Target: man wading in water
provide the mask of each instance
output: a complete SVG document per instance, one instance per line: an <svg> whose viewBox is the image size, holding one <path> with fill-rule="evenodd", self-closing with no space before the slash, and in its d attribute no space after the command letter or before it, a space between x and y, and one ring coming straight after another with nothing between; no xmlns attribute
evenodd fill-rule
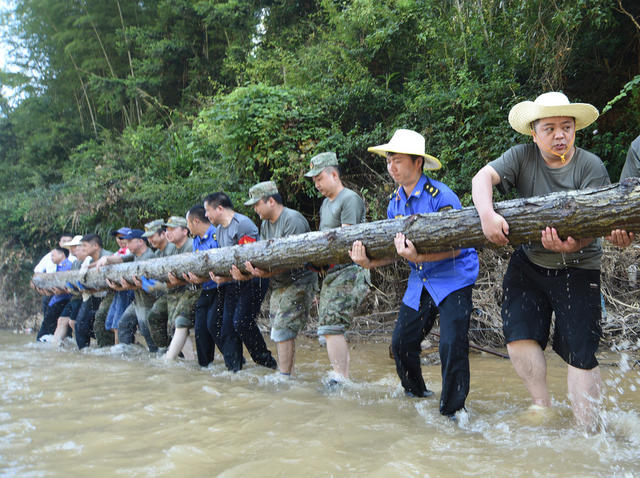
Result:
<svg viewBox="0 0 640 478"><path fill-rule="evenodd" d="M590 431L597 427L597 408L601 398L601 376L595 355L601 334L600 264L602 253L600 239L560 237L555 228L550 226L541 231L540 242L520 246L513 254L504 278L502 312L503 328L511 362L533 399L532 409L546 410L552 404L546 381L546 365L544 350L548 342L552 312L556 318L552 349L569 365L567 377L569 396L577 422ZM523 198L557 192L599 187L610 183L608 174L602 162L597 156L575 146L575 132L589 125L598 118L598 110L590 104L571 103L563 93L551 92L539 96L534 102L527 101L514 105L509 114L509 124L518 132L533 137L533 143L516 145L481 169L473 179L473 200L481 220L483 232L489 241L503 246L508 243L509 226L504 218L494 211L492 197L493 185L506 193L513 189Z"/></svg>
<svg viewBox="0 0 640 478"><path fill-rule="evenodd" d="M325 336L328 356L334 371L334 377L329 380L327 384L330 389L338 387L340 383L349 377L349 367L350 359L349 348L344 335L346 329L350 327L351 319L369 291L370 272L355 264L334 264L320 271L323 278L318 310L318 336ZM365 222L365 203L358 194L342 185L336 153L330 152L323 152L311 158L311 170L304 175L313 179L315 187L325 198L321 206L319 230L326 230Z"/></svg>
<svg viewBox="0 0 640 478"><path fill-rule="evenodd" d="M472 307L472 287L480 270L476 250L469 248L437 253L418 253L413 243L399 232L394 239L397 254L408 260L411 269L406 290L392 337L392 348L398 374L407 395L411 397L428 397L434 394L425 385L420 366L420 345L433 326L436 316L440 314L440 339L439 348L443 383L440 401L440 413L451 418L455 417L456 412L463 409L469 390L468 332ZM369 148L369 151L386 156L388 173L399 186L390 197L387 213L389 219L419 214L461 208L460 201L453 191L442 183L429 178L423 173L423 169L440 169L441 164L435 157L425 154L425 137L414 131L401 129L396 131L389 143ZM365 247L361 241L355 241L350 252L353 261L367 269L393 263L395 258L372 260L367 257Z"/></svg>

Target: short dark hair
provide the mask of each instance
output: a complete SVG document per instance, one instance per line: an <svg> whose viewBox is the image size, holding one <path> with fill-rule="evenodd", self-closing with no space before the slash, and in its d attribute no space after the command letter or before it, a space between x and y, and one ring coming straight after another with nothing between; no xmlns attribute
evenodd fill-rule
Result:
<svg viewBox="0 0 640 478"><path fill-rule="evenodd" d="M187 211L187 216L192 218L196 218L201 222L207 223L210 220L206 217L206 213L204 207L201 205L196 205L191 208Z"/></svg>
<svg viewBox="0 0 640 478"><path fill-rule="evenodd" d="M283 199L280 193L276 193L269 195L262 198L264 201L268 201L268 199L272 198L276 203L282 205L283 203Z"/></svg>
<svg viewBox="0 0 640 478"><path fill-rule="evenodd" d="M58 237L62 238L63 237L69 237L73 238L74 237L73 234L65 232L61 233Z"/></svg>
<svg viewBox="0 0 640 478"><path fill-rule="evenodd" d="M425 162L425 158L423 156L417 155L409 155L413 163L418 159L422 159L422 167L421 169L425 168L424 167Z"/></svg>
<svg viewBox="0 0 640 478"><path fill-rule="evenodd" d="M233 205L228 195L222 192L216 192L206 196L203 202L215 208L219 206L229 209L233 209Z"/></svg>
<svg viewBox="0 0 640 478"><path fill-rule="evenodd" d="M54 248L54 250L55 250L62 253L67 257L69 256L69 250L65 248L59 247L60 246Z"/></svg>
<svg viewBox="0 0 640 478"><path fill-rule="evenodd" d="M89 242L97 245L102 248L103 247L103 243L101 237L97 234L87 234L82 237L82 242Z"/></svg>

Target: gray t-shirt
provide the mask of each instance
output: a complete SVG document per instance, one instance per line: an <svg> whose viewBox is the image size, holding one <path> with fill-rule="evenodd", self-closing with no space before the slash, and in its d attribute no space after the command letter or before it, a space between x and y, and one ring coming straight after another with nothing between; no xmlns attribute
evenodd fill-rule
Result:
<svg viewBox="0 0 640 478"><path fill-rule="evenodd" d="M155 254L156 259L157 258L167 257L175 254L175 252L176 248L174 244L170 242L168 242L164 249L157 249L154 254Z"/></svg>
<svg viewBox="0 0 640 478"><path fill-rule="evenodd" d="M640 136L638 136L632 143L628 151L623 169L620 177L620 181L626 178L633 177L640 177Z"/></svg>
<svg viewBox="0 0 640 478"><path fill-rule="evenodd" d="M489 163L502 179L497 187L505 193L515 189L519 197L523 198L546 195L555 192L601 187L611 183L603 162L597 156L578 147L569 163L559 168L551 168L545 162L536 144L532 143L514 146L497 159ZM599 269L602 252L601 247L601 240L598 239L576 253L566 254L558 253L546 250L539 241L522 246L524 251L533 263L545 268L558 269L572 267L587 269Z"/></svg>
<svg viewBox="0 0 640 478"><path fill-rule="evenodd" d="M257 241L258 237L258 228L249 218L236 212L227 227L218 226L217 229L216 237L219 247L225 247Z"/></svg>
<svg viewBox="0 0 640 478"><path fill-rule="evenodd" d="M260 229L260 239L265 240L272 239L310 232L310 227L307 221L301 213L290 208L284 207L278 219L273 223L267 220L262 221ZM291 270L271 277L271 283L273 288L289 286L294 283L305 284L313 282L317 280L317 274L309 270L303 268L301 269Z"/></svg>
<svg viewBox="0 0 640 478"><path fill-rule="evenodd" d="M343 223L352 225L364 222L365 218L365 207L364 202L358 194L348 188L344 188L333 200L329 200L329 198L325 198L320 209L320 219L319 230L325 230L340 227Z"/></svg>
<svg viewBox="0 0 640 478"><path fill-rule="evenodd" d="M173 255L176 255L185 253L189 253L193 252L193 239L189 237L185 242L180 248L176 247L175 244L172 244L174 247Z"/></svg>

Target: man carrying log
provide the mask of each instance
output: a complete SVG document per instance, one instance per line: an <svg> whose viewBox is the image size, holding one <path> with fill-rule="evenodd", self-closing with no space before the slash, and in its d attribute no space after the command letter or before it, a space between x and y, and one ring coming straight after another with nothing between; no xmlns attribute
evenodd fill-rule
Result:
<svg viewBox="0 0 640 478"><path fill-rule="evenodd" d="M392 349L397 371L406 394L411 397L430 397L433 393L425 387L420 364L421 343L430 331L439 312L440 330L439 350L441 362L442 386L440 401L440 413L453 419L457 411L463 409L469 390L470 375L468 354L469 350L468 333L472 308L472 288L478 275L479 265L476 250L468 248L436 253L419 253L412 242L401 233L397 233L394 240L397 253L409 261L411 269L406 290L392 337ZM389 143L367 149L386 158L388 171L398 187L391 196L387 211L388 219L461 208L461 204L455 193L444 184L428 177L423 173L424 169L436 170L442 167L436 158L425 153L425 138L415 131L401 129L396 131ZM367 268L375 267L392 263L396 259L382 259L372 260L367 257L365 247L361 241L355 241L350 252L353 261Z"/></svg>
<svg viewBox="0 0 640 478"><path fill-rule="evenodd" d="M184 280L192 285L201 286L201 291L195 304L194 321L194 332L196 343L197 360L200 366L205 367L214 361L215 348L218 332L218 323L222 313L221 293L216 282L207 278L197 276L191 272L183 273ZM196 205L189 210L186 216L187 226L193 237L192 248L193 252L203 251L219 247L218 245L215 226L211 224L202 205ZM179 284L177 279L171 283ZM174 276L170 275L170 280Z"/></svg>
<svg viewBox="0 0 640 478"><path fill-rule="evenodd" d="M145 224L145 231L142 237L147 239L148 242L154 250L155 256L159 258L169 256L175 254L175 245L168 241L165 230L164 221L163 219L157 219Z"/></svg>
<svg viewBox="0 0 640 478"><path fill-rule="evenodd" d="M37 334L36 340L39 341L43 336L52 335L55 331L59 317L71 298L71 295L65 291L58 291L61 292L51 296L48 302L41 326ZM51 250L51 260L56 266L56 272L71 270L72 263L68 258L69 250L59 246Z"/></svg>
<svg viewBox="0 0 640 478"><path fill-rule="evenodd" d="M141 279L134 276L132 285L123 277L118 284L107 279L108 286L116 291L129 290L134 290L134 299L122 315L118 325L118 335L120 344L133 344L135 340L135 332L139 328L146 342L150 352L157 352L157 347L150 336L147 317L151 308L157 297L155 293L145 291ZM132 229L130 233L122 238L127 241L127 247L133 257L133 261L139 261L152 259L156 256L148 246L147 241L144 237L145 232L139 229ZM130 255L113 259L114 263L121 262L130 262ZM108 263L113 260L109 258Z"/></svg>
<svg viewBox="0 0 640 478"><path fill-rule="evenodd" d="M210 273L211 278L222 286L222 318L218 320L218 346L222 352L227 368L234 372L241 370L243 362L242 344L245 345L255 363L273 369L277 368L277 363L269 350L255 321L268 286L268 280L257 277L243 282L234 281L229 277L221 277ZM220 247L226 247L256 242L258 238L258 228L249 218L234 211L230 198L224 192L217 192L207 196L203 201L208 220L217 227L217 240Z"/></svg>
<svg viewBox="0 0 640 478"><path fill-rule="evenodd" d="M103 300L106 296L106 292L85 291L82 293L83 301L76 318L75 328L76 342L79 349L89 346L91 336L100 336L102 341L101 333L106 333L103 322L102 330L96 330L97 334L94 331L94 323L96 315L99 311L106 316L110 302L106 303L102 305ZM113 253L102 248L102 241L100 236L96 234L88 234L82 237L81 246L89 259L90 262L96 262L101 258L105 256L109 256ZM84 289L81 284L77 284L80 289Z"/></svg>
<svg viewBox="0 0 640 478"><path fill-rule="evenodd" d="M195 305L199 297L200 293L195 286L186 287L183 281L178 280L173 274L169 273L167 285L169 289L163 299L165 303L166 315L163 324L165 337L167 333L167 324L173 332L171 341L165 357L169 360L175 360L183 349L185 358L190 359L194 358L191 342L188 342L189 330L193 328L195 319L194 312ZM189 231L186 218L179 216L172 216L163 224L166 229L166 238L175 246L173 255L194 252L193 239L188 237ZM150 314L149 321L153 332L152 314Z"/></svg>
<svg viewBox="0 0 640 478"><path fill-rule="evenodd" d="M304 327L307 321L317 285L317 274L305 268L285 271L281 270L268 271L257 268L247 261L245 266L250 274L242 274L236 266L232 267L232 277L237 280L249 280L255 277L262 278L270 278L271 292L269 308L269 314L271 321L271 339L276 343L280 373L285 376L293 374L295 354L295 338ZM262 220L260 231L261 240L275 239L305 233L311 231L308 222L300 212L284 206L282 198L274 181L267 181L256 184L249 189L249 200L243 203L247 206L253 206L254 210Z"/></svg>
<svg viewBox="0 0 640 478"><path fill-rule="evenodd" d="M597 406L601 398L601 378L596 354L601 334L600 264L602 252L600 239L560 237L555 228L550 225L541 231L540 241L521 246L514 252L504 277L502 313L503 329L511 361L533 399L532 409L545 411L552 404L546 382L546 365L544 350L548 342L552 312L556 318L552 349L568 364L567 382L574 415L581 426L593 431L597 424ZM509 223L494 211L492 197L493 185L505 192L515 189L519 197L539 196L554 192L600 187L610 183L605 166L597 156L575 146L575 132L597 120L598 110L590 104L571 103L563 93L551 92L540 95L535 101L524 101L514 106L509 113L509 124L518 132L533 137L533 143L516 145L481 169L473 179L472 193L485 236L493 243L505 246L509 241Z"/></svg>
<svg viewBox="0 0 640 478"><path fill-rule="evenodd" d="M54 339L60 346L65 337L71 337L72 332L75 328L75 323L78 313L83 301L82 296L77 294L71 297L70 301L66 304L57 321L57 325L54 334ZM81 270L87 257L86 252L82 246L82 235L75 235L71 241L63 243L63 247L68 248L76 260L72 262L71 270ZM63 290L61 289L56 289L57 293L69 292L77 292L77 289L69 287Z"/></svg>
<svg viewBox="0 0 640 478"><path fill-rule="evenodd" d="M348 345L344 335L351 322L351 318L369 291L370 279L370 272L356 264L334 264L319 271L323 277L318 310L319 319L318 336L325 336L328 356L335 375L328 383L330 388L338 385L340 381L349 378L349 367L350 357ZM361 223L365 221L365 203L358 194L344 186L341 180L336 153L332 152L323 152L311 158L311 170L304 175L313 179L316 189L325 197L320 210L320 219L319 230L324 230Z"/></svg>

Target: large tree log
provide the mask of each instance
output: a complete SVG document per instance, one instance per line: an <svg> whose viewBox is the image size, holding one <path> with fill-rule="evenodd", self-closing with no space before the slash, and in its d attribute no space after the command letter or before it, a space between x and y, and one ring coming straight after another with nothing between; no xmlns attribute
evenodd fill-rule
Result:
<svg viewBox="0 0 640 478"><path fill-rule="evenodd" d="M167 273L172 272L178 276L189 271L205 278L211 270L219 275L228 275L233 263L244 270L243 262L248 261L265 270L296 268L308 263L318 265L350 263L348 252L354 240L362 240L371 258L396 257L393 236L402 231L416 246L420 252L436 252L465 247L496 247L484 238L477 212L473 206L462 209L373 222L242 245L137 262L108 266L98 270L63 272L51 274L34 274L33 283L40 288L63 287L68 282L80 282L88 288L101 289L106 287L105 279L118 280L123 277L130 281L134 275L166 281ZM607 235L612 229L621 228L640 234L640 178L630 178L621 183L598 189L556 193L547 196L505 201L495 204L495 210L506 219L510 227L509 241L514 245L540 240L541 230L547 226L554 226L562 237L596 237Z"/></svg>

